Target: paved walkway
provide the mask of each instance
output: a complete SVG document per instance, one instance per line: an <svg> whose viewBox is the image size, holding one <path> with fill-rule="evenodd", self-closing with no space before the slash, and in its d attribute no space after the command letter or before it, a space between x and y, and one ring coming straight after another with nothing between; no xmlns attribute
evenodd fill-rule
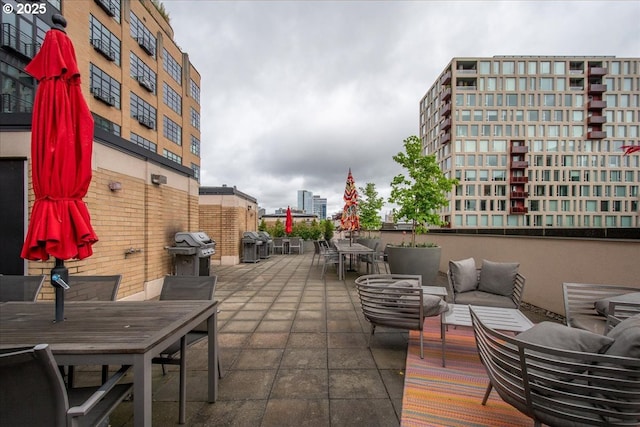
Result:
<svg viewBox="0 0 640 427"><path fill-rule="evenodd" d="M324 279L320 279L321 266L311 265L312 255L276 255L259 263L215 267L213 274L219 275L215 298L222 301L218 324L221 361L226 376L220 381L219 400L214 404L206 403L206 342L201 342L188 350L187 426L296 426L367 426L398 426L400 420L408 335L406 331L378 328L369 349L366 344L370 328L361 313L354 282L359 273L348 272L344 281L338 281L335 268L330 266ZM154 367L153 426L176 425L178 416L178 367L168 367L168 374L163 376L159 367ZM131 402L124 402L111 417L111 426L132 425Z"/></svg>

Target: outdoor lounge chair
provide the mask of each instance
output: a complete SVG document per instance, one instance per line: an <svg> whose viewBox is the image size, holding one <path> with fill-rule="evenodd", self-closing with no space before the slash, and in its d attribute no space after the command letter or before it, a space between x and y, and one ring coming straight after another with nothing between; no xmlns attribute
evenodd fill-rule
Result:
<svg viewBox="0 0 640 427"><path fill-rule="evenodd" d="M518 272L518 263L511 263L493 262L484 260L482 268L477 269L473 257L458 261L449 261L449 268L447 275L450 293L453 297L453 304L468 304L494 307L519 308L526 280L524 276Z"/></svg>
<svg viewBox="0 0 640 427"><path fill-rule="evenodd" d="M31 276L13 275L0 275L0 302L17 301L36 301L41 288L45 279L44 275Z"/></svg>
<svg viewBox="0 0 640 427"><path fill-rule="evenodd" d="M0 426L45 426L50 427L85 426L96 426L101 424L126 396L131 393L132 384L118 384L128 369L128 366L122 368L100 387L66 389L51 350L47 344L41 344L32 348L24 349L17 349L0 354Z"/></svg>
<svg viewBox="0 0 640 427"><path fill-rule="evenodd" d="M423 329L425 317L437 316L448 309L447 303L438 296L430 295L424 295L421 288L422 282L422 275L373 274L358 277L355 281L364 317L372 325L368 345L370 345L371 338L374 334L376 326L380 326L400 329L420 331L420 357L424 359L423 338Z"/></svg>
<svg viewBox="0 0 640 427"><path fill-rule="evenodd" d="M289 252L291 254L295 248L299 255L303 253L303 243L302 238L298 237L291 237L289 243Z"/></svg>
<svg viewBox="0 0 640 427"><path fill-rule="evenodd" d="M274 237L273 240L273 251L274 255L279 250L280 254L284 254L284 239L281 237Z"/></svg>
<svg viewBox="0 0 640 427"><path fill-rule="evenodd" d="M165 276L160 296L160 301L185 300L210 300L214 298L217 276L182 276ZM164 364L180 365L179 382L179 423L184 425L186 416L186 355L181 353L181 341L177 341L161 352L159 356L153 359L153 364L162 364L163 375L165 371ZM206 320L184 336L185 346L189 347L208 337L208 330ZM221 364L218 358L218 372L221 379L222 376Z"/></svg>
<svg viewBox="0 0 640 427"><path fill-rule="evenodd" d="M552 322L543 322L515 337L498 332L488 327L481 322L471 307L470 311L478 352L490 381L481 404L485 405L493 388L504 401L534 420L535 427L543 423L550 426L640 426L640 324L640 316L622 321L606 336Z"/></svg>
<svg viewBox="0 0 640 427"><path fill-rule="evenodd" d="M624 286L597 284L571 283L563 283L563 292L566 324L569 326L583 329L599 333L604 333L607 319L608 298L609 299L623 295L640 295L640 288L636 288Z"/></svg>

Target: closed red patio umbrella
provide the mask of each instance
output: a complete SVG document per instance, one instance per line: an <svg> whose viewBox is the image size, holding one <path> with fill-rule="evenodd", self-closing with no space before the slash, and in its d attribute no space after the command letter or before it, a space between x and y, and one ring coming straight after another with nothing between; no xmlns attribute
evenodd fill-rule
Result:
<svg viewBox="0 0 640 427"><path fill-rule="evenodd" d="M293 225L292 213L291 212L290 207L288 207L286 212L285 229L285 233L288 235L292 233Z"/></svg>
<svg viewBox="0 0 640 427"><path fill-rule="evenodd" d="M41 49L24 70L38 81L33 111L31 147L32 181L35 197L26 238L20 255L27 260L47 260L51 256L56 257L56 266L52 271L52 283L56 288L56 321L63 321L64 294L58 276L65 283L69 277L63 261L71 258L83 259L93 255L92 246L98 239L91 225L89 211L82 199L86 194L90 184L92 175L93 118L82 94L80 76L73 44L64 31L66 21L61 15L53 15L54 26L46 34Z"/></svg>

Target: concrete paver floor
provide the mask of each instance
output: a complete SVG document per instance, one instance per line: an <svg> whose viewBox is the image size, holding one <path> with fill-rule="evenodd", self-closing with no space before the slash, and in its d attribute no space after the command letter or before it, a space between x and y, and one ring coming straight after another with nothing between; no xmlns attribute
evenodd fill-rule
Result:
<svg viewBox="0 0 640 427"><path fill-rule="evenodd" d="M219 340L224 377L219 384L219 400L213 404L207 403L206 340L188 349L187 404L187 426L261 426L265 427L308 426L350 426L398 426L400 422L408 333L400 330L377 328L369 349L367 343L370 327L362 316L354 282L360 273L348 272L344 281L338 281L335 268L328 269L324 279L320 278L321 266L311 265L312 254L297 255L274 255L257 263L213 267L213 274L219 275L215 298L221 302L218 324ZM163 376L159 366L153 366L153 426L176 426L178 418L178 367L166 366L168 374ZM131 402L123 402L111 416L110 422L113 427L133 425ZM444 285L446 278L440 276L438 284Z"/></svg>

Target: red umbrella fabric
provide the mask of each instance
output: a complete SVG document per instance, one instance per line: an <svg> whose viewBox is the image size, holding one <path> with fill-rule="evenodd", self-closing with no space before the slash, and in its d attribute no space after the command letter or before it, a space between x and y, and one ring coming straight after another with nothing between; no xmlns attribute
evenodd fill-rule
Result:
<svg viewBox="0 0 640 427"><path fill-rule="evenodd" d="M357 210L358 200L358 195L352 173L350 168L349 170L343 199L345 203L342 214L341 221L341 229L347 231L354 231L359 230L360 226L359 221L359 216Z"/></svg>
<svg viewBox="0 0 640 427"><path fill-rule="evenodd" d="M292 214L290 208L291 207L288 207L286 213L285 230L286 234L291 234L293 229L293 223Z"/></svg>
<svg viewBox="0 0 640 427"><path fill-rule="evenodd" d="M93 119L81 91L80 76L74 48L68 36L61 30L51 29L46 34L40 50L24 70L38 80L38 84L33 111L31 148L32 168L32 180L35 197L27 234L21 254L23 258L31 260L46 260L51 256L61 260L76 258L83 259L93 255L92 244L99 240L91 226L89 211L82 199L86 194L91 181L92 171L91 167L93 136Z"/></svg>

